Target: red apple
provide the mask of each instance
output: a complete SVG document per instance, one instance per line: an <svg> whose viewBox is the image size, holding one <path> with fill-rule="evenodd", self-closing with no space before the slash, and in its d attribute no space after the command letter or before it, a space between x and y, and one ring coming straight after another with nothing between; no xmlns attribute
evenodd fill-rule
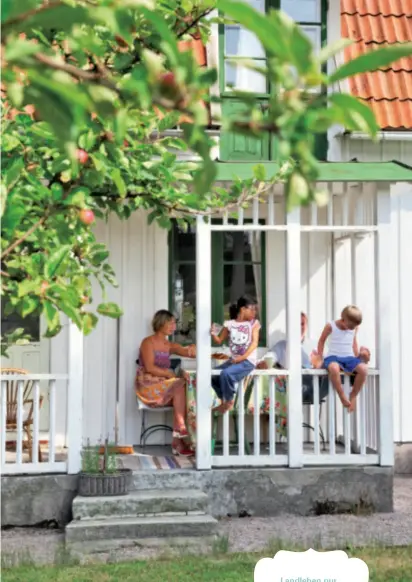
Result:
<svg viewBox="0 0 412 582"><path fill-rule="evenodd" d="M79 213L79 218L82 223L86 225L89 225L93 223L95 219L94 213L92 210L88 209L82 209Z"/></svg>
<svg viewBox="0 0 412 582"><path fill-rule="evenodd" d="M161 75L159 80L161 85L165 87L173 88L176 87L176 81L175 74L172 72L166 72Z"/></svg>
<svg viewBox="0 0 412 582"><path fill-rule="evenodd" d="M78 149L76 153L78 161L83 165L87 163L89 157L88 153L84 150L82 149Z"/></svg>
<svg viewBox="0 0 412 582"><path fill-rule="evenodd" d="M129 147L130 145L128 141L126 140L125 139L123 143L124 147Z"/></svg>

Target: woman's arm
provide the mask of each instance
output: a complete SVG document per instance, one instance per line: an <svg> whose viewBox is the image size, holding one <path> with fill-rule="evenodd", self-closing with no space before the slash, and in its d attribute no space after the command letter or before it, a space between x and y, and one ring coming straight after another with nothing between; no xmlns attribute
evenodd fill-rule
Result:
<svg viewBox="0 0 412 582"><path fill-rule="evenodd" d="M155 365L155 356L153 348L152 343L147 337L141 344L140 352L144 363L144 368L146 372L154 376L165 378L172 378L176 377L174 373L170 370L165 369L159 367Z"/></svg>
<svg viewBox="0 0 412 582"><path fill-rule="evenodd" d="M252 339L251 343L248 348L242 356L236 356L231 358L234 363L239 363L246 360L249 356L251 354L258 348L259 342L260 323L257 322L252 329Z"/></svg>
<svg viewBox="0 0 412 582"><path fill-rule="evenodd" d="M328 322L324 328L318 342L317 355L323 359L323 355L325 343L328 337L331 333L332 332L332 328L330 324Z"/></svg>
<svg viewBox="0 0 412 582"><path fill-rule="evenodd" d="M220 345L226 341L228 337L229 333L227 328L223 327L219 334L217 336L214 332L214 326L212 326L211 336L213 341L217 344Z"/></svg>
<svg viewBox="0 0 412 582"><path fill-rule="evenodd" d="M196 357L196 347L195 345L183 346L179 344L174 343L170 343L170 353L178 355L183 357L192 358Z"/></svg>

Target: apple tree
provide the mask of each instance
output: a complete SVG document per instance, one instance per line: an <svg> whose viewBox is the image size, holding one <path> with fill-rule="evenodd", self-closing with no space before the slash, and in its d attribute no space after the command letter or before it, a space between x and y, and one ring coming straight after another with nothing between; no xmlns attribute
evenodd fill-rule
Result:
<svg viewBox="0 0 412 582"><path fill-rule="evenodd" d="M2 146L1 201L2 225L1 251L2 299L5 314L45 316L49 338L60 331L62 312L87 334L95 327L99 314L117 317L122 313L118 306L106 301L92 308L92 282L95 278L103 289L116 283L107 248L97 241L92 227L96 219L107 219L111 212L126 220L136 210L147 210L149 219L168 229L171 219L218 212L262 195L273 181L284 180L289 207L319 199L315 186L319 166L313 154L314 135L338 123L352 130L368 131L373 137L379 127L367 106L351 96L325 90L347 76L378 68L412 53L411 44L393 45L365 54L328 75L324 71L324 63L347 43L343 40L315 55L311 43L296 23L276 9L264 16L248 5L230 0L219 0L219 19L234 20L257 35L267 55L267 67L259 69L275 87L264 115L250 93L233 92L245 104L243 116L223 120L224 128L254 136L270 131L279 138L281 171L274 176L265 176L263 167L258 165L253 180L235 181L224 189L215 186L216 167L211 157L212 142L206 131L211 89L218 75L212 68L199 67L191 51L181 50L182 41L200 39L206 44L210 31L211 17L217 18L215 0L172 0L160 3L141 0L4 0L2 14ZM188 149L196 153L200 162L180 162L176 153ZM23 330L17 330L3 340L4 345L23 338ZM170 137L164 131L181 125L182 137ZM253 69L256 65L242 61Z"/></svg>

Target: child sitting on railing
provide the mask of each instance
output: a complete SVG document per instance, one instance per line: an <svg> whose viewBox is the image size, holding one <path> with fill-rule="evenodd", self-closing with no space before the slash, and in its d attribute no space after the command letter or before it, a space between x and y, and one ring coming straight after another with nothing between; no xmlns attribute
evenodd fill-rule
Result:
<svg viewBox="0 0 412 582"><path fill-rule="evenodd" d="M351 305L344 308L340 319L326 324L319 340L317 352L312 355L313 364L315 368L325 368L328 372L331 382L343 405L350 413L355 410L357 396L365 383L368 371L367 364L370 358L369 350L363 347L359 349L357 338L357 330L362 321L362 312L355 306ZM341 372L355 375L352 389L348 399L342 386L341 379ZM329 337L329 348L327 357L323 359L324 344Z"/></svg>
<svg viewBox="0 0 412 582"><path fill-rule="evenodd" d="M256 367L259 338L260 324L256 317L257 301L247 296L241 296L235 304L230 306L230 320L225 322L221 331L217 334L216 324L212 325L211 335L214 342L220 345L228 338L231 356L229 360L217 368L222 370L220 376L212 376L212 385L221 403L215 410L224 413L233 408L236 389L236 384L249 375Z"/></svg>

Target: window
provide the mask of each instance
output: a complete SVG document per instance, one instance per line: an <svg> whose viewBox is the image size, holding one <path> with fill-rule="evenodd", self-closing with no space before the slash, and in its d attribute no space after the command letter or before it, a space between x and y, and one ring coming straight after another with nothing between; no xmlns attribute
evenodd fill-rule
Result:
<svg viewBox="0 0 412 582"><path fill-rule="evenodd" d="M32 314L24 318L21 317L18 313L14 312L10 314L5 314L5 302L1 301L1 325L2 335L4 335L12 333L19 328L24 329L25 333L29 335L32 342L40 342L40 317Z"/></svg>
<svg viewBox="0 0 412 582"><path fill-rule="evenodd" d="M229 306L245 293L257 298L259 306L259 318L262 324L260 339L261 346L266 344L265 287L265 244L264 233L258 232L240 231L236 232L212 232L212 318L214 322L220 323L229 318ZM175 313L177 320L176 341L180 343L190 343L196 340L196 240L195 227L190 225L186 231L175 223L169 235L169 295L170 309Z"/></svg>
<svg viewBox="0 0 412 582"><path fill-rule="evenodd" d="M246 59L255 63L257 67L266 65L266 56L260 43L252 33L242 28L238 25L231 24L229 25L221 25L220 32L220 52L221 56L220 69L223 73L221 77L221 92L229 95L232 88L237 90L250 91L258 95L265 95L270 92L265 77L258 72L241 66L241 63L235 65L230 63L230 59ZM326 0L247 0L255 9L261 12L265 12L272 8L282 10L299 23L318 51L325 40Z"/></svg>
<svg viewBox="0 0 412 582"><path fill-rule="evenodd" d="M265 77L256 71L241 66L241 59L252 60L258 68L266 65L266 55L255 35L235 24L225 25L221 24L219 48L220 54L220 90L223 97L222 114L223 119L235 117L241 119L245 106L233 96L233 89L253 92L264 113L267 105L271 89ZM327 0L247 0L254 8L261 12L267 11L271 8L283 10L299 24L318 50L326 39L326 14ZM252 162L278 160L278 140L275 134L264 133L257 137L240 134L223 129L221 133L220 146L220 161L245 161ZM327 160L327 134L315 134L315 156L320 160ZM235 65L229 61L234 57L239 61Z"/></svg>

